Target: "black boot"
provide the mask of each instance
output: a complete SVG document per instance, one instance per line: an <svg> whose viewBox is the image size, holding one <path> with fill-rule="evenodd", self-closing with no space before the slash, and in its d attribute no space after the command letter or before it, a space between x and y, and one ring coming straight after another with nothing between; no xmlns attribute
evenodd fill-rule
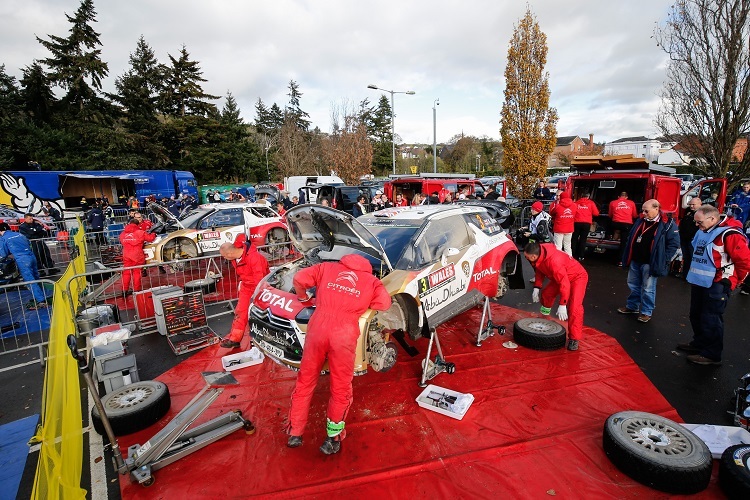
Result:
<svg viewBox="0 0 750 500"><path fill-rule="evenodd" d="M328 437L323 443L320 448L321 452L327 455L335 454L339 452L341 447L341 441L337 441L330 437Z"/></svg>

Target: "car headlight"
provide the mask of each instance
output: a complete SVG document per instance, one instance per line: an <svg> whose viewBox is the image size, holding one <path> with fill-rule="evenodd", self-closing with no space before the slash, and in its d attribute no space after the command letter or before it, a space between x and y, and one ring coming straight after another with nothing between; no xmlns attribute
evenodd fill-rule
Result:
<svg viewBox="0 0 750 500"><path fill-rule="evenodd" d="M315 311L315 307L307 307L298 313L295 319L296 322L302 324L306 324L309 322L310 318Z"/></svg>

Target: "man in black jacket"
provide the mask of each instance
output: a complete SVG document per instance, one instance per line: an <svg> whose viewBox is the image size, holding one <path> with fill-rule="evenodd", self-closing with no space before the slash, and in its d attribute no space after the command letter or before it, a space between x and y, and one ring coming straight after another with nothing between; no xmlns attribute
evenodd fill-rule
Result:
<svg viewBox="0 0 750 500"><path fill-rule="evenodd" d="M104 235L104 215L99 203L96 203L89 212L87 218L90 229L95 234L95 240L97 245L106 245L106 239Z"/></svg>
<svg viewBox="0 0 750 500"><path fill-rule="evenodd" d="M677 272L677 277L687 276L689 271L692 259L693 251L692 241L698 229L694 220L694 216L697 210L702 204L699 197L694 197L689 201L688 210L680 221L679 228L680 243L682 255L682 268L679 274Z"/></svg>
<svg viewBox="0 0 750 500"><path fill-rule="evenodd" d="M34 220L33 214L27 213L24 217L24 222L19 225L19 233L25 236L30 242L32 250L37 261L39 275L44 276L53 274L60 271L54 265L49 249L45 243L44 239L49 237L49 233L42 224Z"/></svg>

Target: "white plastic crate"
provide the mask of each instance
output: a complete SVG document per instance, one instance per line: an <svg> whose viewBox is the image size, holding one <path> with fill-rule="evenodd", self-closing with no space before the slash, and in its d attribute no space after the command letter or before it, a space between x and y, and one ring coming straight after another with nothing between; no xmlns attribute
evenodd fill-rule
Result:
<svg viewBox="0 0 750 500"><path fill-rule="evenodd" d="M462 393L431 384L429 384L416 399L420 407L442 414L455 419L461 420L469 409L474 400L474 396L469 393ZM451 398L455 398L455 403L452 402Z"/></svg>
<svg viewBox="0 0 750 500"><path fill-rule="evenodd" d="M253 349L230 355L222 356L222 365L225 371L232 371L262 363L264 359L264 354L256 347L251 348Z"/></svg>

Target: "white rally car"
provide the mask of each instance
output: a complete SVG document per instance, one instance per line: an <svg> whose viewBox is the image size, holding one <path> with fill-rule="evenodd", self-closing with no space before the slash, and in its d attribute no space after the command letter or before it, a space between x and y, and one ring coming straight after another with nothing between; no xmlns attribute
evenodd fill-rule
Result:
<svg viewBox="0 0 750 500"><path fill-rule="evenodd" d="M258 285L250 309L250 332L255 344L274 360L294 369L299 367L303 351L308 320L315 310L313 305L299 303L293 284L293 276L299 269L324 261L337 261L345 254L356 253L371 261L373 273L380 278L394 300L391 309L381 312L367 311L360 319L361 334L358 343L355 365L357 375L366 372L368 365L376 371L385 371L395 364L395 346L390 340L390 333L401 330L416 339L426 331L481 303L485 296L500 297L510 288L524 288L519 251L502 226L512 222L510 211L504 203L478 200L455 205L432 205L386 209L354 219L351 215L320 205L301 205L290 210L286 216L293 242L304 258L277 268Z"/></svg>
<svg viewBox="0 0 750 500"><path fill-rule="evenodd" d="M237 235L243 233L248 227L252 244L258 247L270 261L276 261L289 253L290 249L288 231L282 217L267 205L255 203L214 203L201 205L178 218L161 205L152 202L148 207L160 226L156 240L143 246L148 263L164 262L218 253L219 247L226 242L233 242Z"/></svg>

